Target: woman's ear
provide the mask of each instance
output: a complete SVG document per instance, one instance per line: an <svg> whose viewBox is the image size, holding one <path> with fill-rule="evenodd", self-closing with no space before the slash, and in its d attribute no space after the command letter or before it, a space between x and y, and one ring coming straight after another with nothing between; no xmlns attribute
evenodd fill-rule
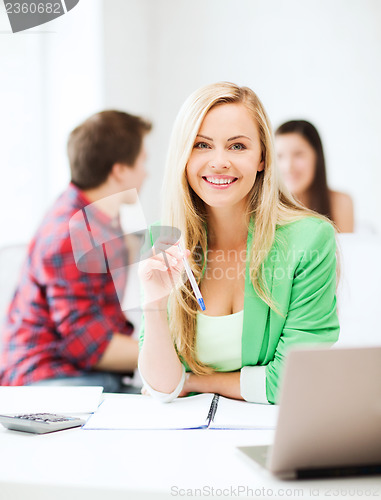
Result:
<svg viewBox="0 0 381 500"><path fill-rule="evenodd" d="M264 170L265 166L265 160L262 160L259 165L257 169L257 172L260 172Z"/></svg>

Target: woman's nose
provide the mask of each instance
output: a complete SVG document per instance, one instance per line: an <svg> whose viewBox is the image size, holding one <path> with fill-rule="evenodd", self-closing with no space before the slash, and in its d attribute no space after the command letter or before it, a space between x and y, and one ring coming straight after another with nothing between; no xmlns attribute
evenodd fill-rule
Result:
<svg viewBox="0 0 381 500"><path fill-rule="evenodd" d="M211 167L212 168L219 169L226 168L230 168L231 164L227 154L225 151L216 151L215 154L211 159L209 163Z"/></svg>

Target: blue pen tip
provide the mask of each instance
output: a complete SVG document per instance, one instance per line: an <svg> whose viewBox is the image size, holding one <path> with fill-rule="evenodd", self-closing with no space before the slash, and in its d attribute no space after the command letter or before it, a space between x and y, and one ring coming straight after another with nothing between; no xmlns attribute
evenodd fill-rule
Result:
<svg viewBox="0 0 381 500"><path fill-rule="evenodd" d="M202 298L198 298L200 299L197 299L202 311L205 311L206 309L204 302Z"/></svg>

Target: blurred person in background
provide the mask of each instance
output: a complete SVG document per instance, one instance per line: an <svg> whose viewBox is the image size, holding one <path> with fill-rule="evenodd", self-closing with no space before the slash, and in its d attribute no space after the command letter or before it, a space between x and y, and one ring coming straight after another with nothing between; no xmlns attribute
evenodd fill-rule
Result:
<svg viewBox="0 0 381 500"><path fill-rule="evenodd" d="M9 308L3 331L4 342L0 365L0 385L101 385L106 392L134 392L133 386L127 387L123 384L124 376L133 372L137 365L138 351L137 340L132 337L134 326L125 318L117 294L125 289L129 253L119 219L119 211L123 203L131 203L131 193L138 192L146 176L144 139L152 125L139 117L119 111L110 110L94 114L72 131L67 142L71 176L71 182L47 213L29 246L27 258L22 269L19 282Z"/></svg>
<svg viewBox="0 0 381 500"><path fill-rule="evenodd" d="M354 232L354 212L352 198L348 194L328 189L324 153L320 137L315 127L306 120L293 120L284 123L277 129L275 133L278 164L286 186L296 199L305 206L327 217L334 222L339 232L346 233Z"/></svg>

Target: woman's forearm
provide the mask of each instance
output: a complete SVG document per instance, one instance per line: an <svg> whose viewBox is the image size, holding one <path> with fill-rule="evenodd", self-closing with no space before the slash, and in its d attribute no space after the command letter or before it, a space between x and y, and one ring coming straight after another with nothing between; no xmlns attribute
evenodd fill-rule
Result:
<svg viewBox="0 0 381 500"><path fill-rule="evenodd" d="M183 255L173 242L158 238L152 254L149 258L141 260L139 267L139 275L145 300L143 308L145 319L144 339L139 358L138 366L145 384L158 393L177 396L177 389L180 391L185 374L184 368L178 357L169 329L167 314L167 308L168 298L174 285L179 279L184 266ZM190 253L187 249L184 254L189 257Z"/></svg>
<svg viewBox="0 0 381 500"><path fill-rule="evenodd" d="M145 322L145 332L144 339L139 358L139 368L142 375L146 382L156 391L164 393L172 393L178 385L182 376L183 369L173 344L169 329L167 317L167 308L166 307L156 309L148 307L144 310Z"/></svg>
<svg viewBox="0 0 381 500"><path fill-rule="evenodd" d="M198 375L190 374L184 386L184 391L188 392L211 393L216 393L229 398L243 400L240 390L240 371L236 372L222 373L214 373L210 375Z"/></svg>

